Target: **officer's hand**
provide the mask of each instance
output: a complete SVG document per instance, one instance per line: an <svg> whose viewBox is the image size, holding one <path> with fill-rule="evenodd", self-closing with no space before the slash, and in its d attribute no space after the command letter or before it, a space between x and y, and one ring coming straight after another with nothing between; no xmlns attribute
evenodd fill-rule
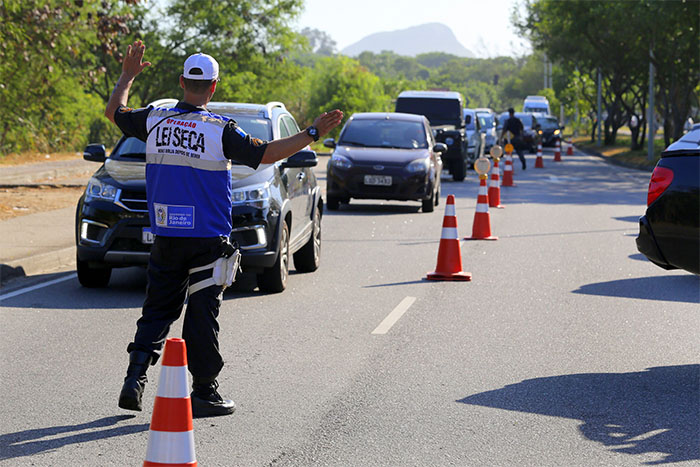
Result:
<svg viewBox="0 0 700 467"><path fill-rule="evenodd" d="M334 128L339 125L343 117L343 112L338 109L336 109L329 112L325 112L317 117L313 122L313 126L318 129L319 136L325 135L331 131Z"/></svg>
<svg viewBox="0 0 700 467"><path fill-rule="evenodd" d="M137 40L133 44L128 46L127 52L122 65L122 72L127 78L132 79L142 72L144 68L152 64L149 62L142 62L145 50L145 44L143 44L141 40Z"/></svg>

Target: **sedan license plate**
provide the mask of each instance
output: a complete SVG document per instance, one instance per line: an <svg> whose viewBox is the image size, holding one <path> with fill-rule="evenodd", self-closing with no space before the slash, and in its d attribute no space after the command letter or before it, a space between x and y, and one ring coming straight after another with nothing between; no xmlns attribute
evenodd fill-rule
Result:
<svg viewBox="0 0 700 467"><path fill-rule="evenodd" d="M150 229L151 228L143 228L142 233L142 243L145 244L153 244L154 242L154 236Z"/></svg>
<svg viewBox="0 0 700 467"><path fill-rule="evenodd" d="M364 175L364 185L381 186L390 186L392 183L392 176L372 175Z"/></svg>

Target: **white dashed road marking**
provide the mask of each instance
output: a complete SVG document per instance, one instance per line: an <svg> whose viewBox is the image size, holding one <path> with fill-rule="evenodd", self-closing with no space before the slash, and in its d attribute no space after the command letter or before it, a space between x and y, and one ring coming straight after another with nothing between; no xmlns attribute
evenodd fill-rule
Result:
<svg viewBox="0 0 700 467"><path fill-rule="evenodd" d="M417 299L414 297L410 297L410 296L403 299L395 308L377 327L371 334L386 334L391 328L402 316L415 301Z"/></svg>

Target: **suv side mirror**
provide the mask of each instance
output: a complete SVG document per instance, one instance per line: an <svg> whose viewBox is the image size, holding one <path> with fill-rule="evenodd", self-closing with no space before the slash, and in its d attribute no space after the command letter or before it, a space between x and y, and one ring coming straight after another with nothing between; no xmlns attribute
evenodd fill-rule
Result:
<svg viewBox="0 0 700 467"><path fill-rule="evenodd" d="M290 157L285 161L280 164L280 168L284 169L287 168L298 168L315 167L318 163L318 159L315 152L307 149L303 149Z"/></svg>
<svg viewBox="0 0 700 467"><path fill-rule="evenodd" d="M465 124L467 124L467 125L471 123L471 115L467 115L465 118Z"/></svg>
<svg viewBox="0 0 700 467"><path fill-rule="evenodd" d="M447 148L446 144L442 143L436 143L433 147L433 151L436 152L443 154L447 152L448 148Z"/></svg>
<svg viewBox="0 0 700 467"><path fill-rule="evenodd" d="M323 145L328 148L330 148L332 149L336 147L336 143L334 139L332 138L328 138L323 141Z"/></svg>
<svg viewBox="0 0 700 467"><path fill-rule="evenodd" d="M103 163L106 159L106 152L104 144L88 144L85 149L83 155L84 160Z"/></svg>

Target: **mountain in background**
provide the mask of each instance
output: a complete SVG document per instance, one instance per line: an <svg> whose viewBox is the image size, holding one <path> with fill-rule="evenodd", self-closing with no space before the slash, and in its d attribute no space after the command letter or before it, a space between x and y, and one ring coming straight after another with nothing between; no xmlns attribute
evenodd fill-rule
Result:
<svg viewBox="0 0 700 467"><path fill-rule="evenodd" d="M365 51L380 53L385 50L391 51L404 56L411 56L431 52L443 52L462 57L474 58L476 55L462 45L448 26L440 23L429 23L401 30L377 33L370 35L343 49L341 53L348 56L356 56Z"/></svg>

